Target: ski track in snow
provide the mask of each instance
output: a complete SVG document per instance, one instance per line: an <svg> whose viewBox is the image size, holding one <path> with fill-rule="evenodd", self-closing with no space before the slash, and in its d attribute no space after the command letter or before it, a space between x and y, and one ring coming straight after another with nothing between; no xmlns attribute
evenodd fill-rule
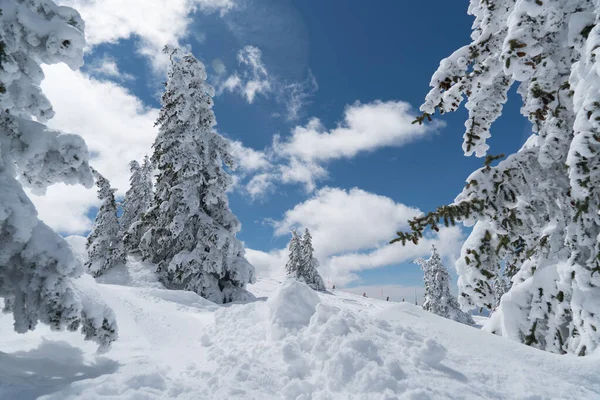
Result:
<svg viewBox="0 0 600 400"><path fill-rule="evenodd" d="M151 266L130 258L128 270L113 271L96 287L117 314L120 338L107 354L96 354L96 345L84 341L78 333L52 332L44 326L24 336L13 333L11 316L0 316L0 399L33 399L56 400L79 399L368 399L546 399L600 399L600 360L597 355L581 358L545 353L428 313L408 303L391 303L338 291L317 294L303 284L263 279L249 288L258 298L253 303L218 306L192 293L162 289L151 273ZM119 280L131 286L116 285Z"/></svg>

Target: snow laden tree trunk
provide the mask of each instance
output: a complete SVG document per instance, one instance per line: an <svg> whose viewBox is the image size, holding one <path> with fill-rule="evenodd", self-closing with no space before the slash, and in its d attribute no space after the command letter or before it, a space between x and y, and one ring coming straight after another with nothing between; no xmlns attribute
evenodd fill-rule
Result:
<svg viewBox="0 0 600 400"><path fill-rule="evenodd" d="M95 300L97 296L80 287L76 279L85 271L62 238L39 220L34 206L23 190L22 184L43 195L49 185L58 182L91 186L93 181L88 162L88 152L84 141L78 136L49 130L42 124L54 115L51 105L42 92L40 84L44 76L40 65L64 62L75 70L83 64L83 50L85 43L83 32L84 23L76 11L68 7L59 7L51 0L32 0L26 1L0 0L0 249L0 295L4 300L4 311L13 313L16 331L22 333L33 330L39 321L56 330L67 329L73 331L81 329L86 338L96 341L105 350L117 336L117 328L112 310Z"/></svg>
<svg viewBox="0 0 600 400"><path fill-rule="evenodd" d="M144 214L151 205L153 193L153 185L152 181L153 167L149 157L146 156L141 167L137 161L131 161L130 166L131 175L130 180L130 188L126 193L123 203L123 213L120 219L121 231L121 236L123 239L124 250L127 252L134 252L138 251L140 241L144 232L142 218Z"/></svg>
<svg viewBox="0 0 600 400"><path fill-rule="evenodd" d="M531 122L533 134L522 148L493 167L496 157L487 156L484 166L469 177L465 188L452 204L411 221L412 232L400 233L396 240L418 242L427 227L436 229L439 223L453 224L460 221L476 226L463 248L461 258L458 262L460 301L464 308L492 307L490 284L498 274L496 259L505 264L512 284L484 329L548 351L586 355L598 348L600 341L600 250L598 240L600 232L600 176L597 172L600 159L600 67L598 57L600 45L600 4L598 0L491 1L470 0L469 13L475 16L471 43L459 49L441 62L431 81L432 88L421 108L422 114L415 122L427 122L434 113L456 111L465 96L469 113L463 146L466 155L486 156L491 125L501 114L510 87L517 82L522 101L521 113Z"/></svg>
<svg viewBox="0 0 600 400"><path fill-rule="evenodd" d="M123 265L125 261L120 234L120 228L117 215L117 207L114 194L116 189L111 188L109 181L97 171L93 170L94 175L98 189L98 198L102 201L92 229L87 239L86 248L88 252L88 259L85 265L88 271L95 277L101 276L108 270L118 265Z"/></svg>
<svg viewBox="0 0 600 400"><path fill-rule="evenodd" d="M318 260L313 256L314 250L312 243L312 238L308 229L306 229L300 244L300 267L298 275L299 278L314 290L322 291L326 290L325 284L318 271Z"/></svg>
<svg viewBox="0 0 600 400"><path fill-rule="evenodd" d="M292 238L291 239L288 246L289 254L288 261L286 264L286 272L287 276L297 280L301 275L302 266L301 259L301 239L296 230L292 230L291 233Z"/></svg>
<svg viewBox="0 0 600 400"><path fill-rule="evenodd" d="M159 133L154 145L152 160L158 170L153 204L143 218L145 233L139 245L143 256L157 264L158 277L168 288L190 290L218 304L243 299L250 295L245 289L246 284L254 282L254 269L244 257L244 245L235 237L241 225L228 206L227 191L233 181L223 167L234 168L234 163L228 141L214 131L216 120L212 110L214 89L206 83L205 67L191 54L182 54L177 50L168 47L164 50L170 55L171 60L165 92L162 97L162 107L158 119Z"/></svg>
<svg viewBox="0 0 600 400"><path fill-rule="evenodd" d="M455 321L466 324L473 325L474 321L470 315L461 311L459 304L455 297L451 294L450 285L450 276L439 255L435 246L431 246L431 257L427 260L421 259L417 259L413 262L420 266L424 273L424 283L425 289L423 305L422 306L424 310Z"/></svg>

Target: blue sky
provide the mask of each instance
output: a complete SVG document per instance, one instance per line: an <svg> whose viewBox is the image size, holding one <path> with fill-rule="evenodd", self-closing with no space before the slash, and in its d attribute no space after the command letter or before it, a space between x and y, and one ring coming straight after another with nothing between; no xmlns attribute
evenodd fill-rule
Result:
<svg viewBox="0 0 600 400"><path fill-rule="evenodd" d="M426 211L455 199L469 174L483 164L481 159L463 156L461 148L465 110L435 118L444 123L415 133L405 120L415 115L429 88L429 79L443 58L468 41L472 18L466 14L468 2L431 1L426 3L383 0L367 3L354 0L339 2L312 0L293 1L283 0L149 0L139 12L125 6L120 12L128 27L120 34L121 22L99 1L66 0L61 3L76 6L87 20L91 47L80 75L55 67L46 70L48 78L45 88L58 113L53 126L82 134L108 176L122 194L127 188L124 167L115 168L113 163L127 164L126 155L147 153L155 130L151 125L165 73L157 52L164 40L187 46L206 66L210 82L216 87L215 110L219 132L240 143L240 154L253 156L236 173L236 188L230 195L230 206L244 225L239 235L249 249L249 258L261 273L268 274L285 261L286 229L308 226L319 231L314 244L318 252L320 236L327 251L321 255L324 276L349 287L368 287L375 294L390 285L421 286L419 269L406 261L427 252L423 250L383 257L385 244L404 223L411 207ZM514 102L509 102L504 114L494 126L490 154L511 153L528 137L528 126ZM64 211L81 215L60 219L45 209L57 210L51 200L35 202L49 224L66 234L83 234L89 226L90 207L97 205L89 192L71 192L70 198L86 199ZM358 144L344 154L348 135L359 128L344 120L346 110L357 111L357 126L373 117L373 140L377 145ZM460 232L454 229L441 238L432 237L430 242L438 244L449 261L456 256L461 244ZM86 107L65 99L70 89L50 84L50 78L78 81L72 90L76 96L84 96L83 89L99 99ZM279 171L287 165L296 172L291 160L301 160L303 166L320 170L307 181L294 182ZM116 118L102 130L113 130L105 140L97 122L86 116L103 107L126 109L121 116L118 109L99 112L105 120ZM173 16L179 28L157 27L153 33L152 18L168 14L175 6L182 9ZM396 135L383 121L397 113L406 133ZM382 235L364 233L371 217L380 222ZM264 178L260 193L249 193L248 186L257 174ZM331 226L325 227L314 219L331 214L334 209L346 216L331 217ZM362 268L360 260L382 258L376 268ZM124 137L133 141L129 149L115 149ZM323 141L291 141L293 131L301 138L319 138ZM249 97L248 83L264 87ZM306 148L308 143L329 143L328 147ZM309 120L319 118L319 128L310 128ZM347 261L353 268L340 272L339 266ZM319 157L297 155L321 150ZM283 146L274 144L274 135L278 135ZM412 110L403 109L399 104L410 103ZM335 144L326 134L338 134ZM338 125L349 129L334 133ZM130 137L140 131L141 140ZM105 31L114 23L114 33ZM398 290L393 293L402 296L406 291ZM59 197L51 190L50 199ZM188 6L196 1L195 11Z"/></svg>

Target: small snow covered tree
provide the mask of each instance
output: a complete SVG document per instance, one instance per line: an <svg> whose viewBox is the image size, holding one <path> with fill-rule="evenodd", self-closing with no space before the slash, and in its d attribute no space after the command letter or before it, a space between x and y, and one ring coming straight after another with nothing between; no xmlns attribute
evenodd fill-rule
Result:
<svg viewBox="0 0 600 400"><path fill-rule="evenodd" d="M302 266L301 265L301 239L297 233L296 230L292 230L291 233L292 237L289 243L288 248L289 252L288 261L286 264L286 270L287 276L296 279L299 277Z"/></svg>
<svg viewBox="0 0 600 400"><path fill-rule="evenodd" d="M431 251L431 257L427 260L421 259L417 259L413 262L420 266L424 273L424 279L425 289L423 305L422 306L425 310L446 318L465 324L473 325L474 321L470 315L461 311L457 299L451 294L450 285L450 276L439 255L436 248L432 244Z"/></svg>
<svg viewBox="0 0 600 400"><path fill-rule="evenodd" d="M422 123L431 119L432 114L456 111L465 96L469 113L463 145L465 155L486 156L491 125L500 116L510 88L517 83L522 102L521 112L531 122L533 134L521 149L496 165L491 164L500 157L487 156L484 166L469 177L465 188L452 204L410 221L411 232L400 233L396 241L418 243L426 228L436 229L442 220L446 225L460 221L475 226L463 248L458 262L460 301L464 308L493 307L492 282L499 272L498 265L504 264L513 284L484 329L539 348L558 353L589 354L600 346L600 219L600 175L598 171L600 159L600 5L597 0L506 0L490 1L470 0L469 13L475 16L471 43L459 49L441 62L431 81L432 88L421 108L422 114L415 122Z"/></svg>
<svg viewBox="0 0 600 400"><path fill-rule="evenodd" d="M58 182L91 186L93 181L88 162L89 155L84 141L78 136L49 130L43 123L53 116L52 106L39 88L44 76L40 65L64 62L75 70L83 64L84 24L78 13L70 7L60 7L50 0L2 0L0 6L0 294L4 301L4 311L13 314L15 331L23 333L34 329L39 321L56 330L66 329L74 331L80 328L86 338L95 341L106 349L118 334L113 312L84 289L76 280L85 270L74 256L66 242L39 219L34 206L23 190L22 184L43 195L49 185Z"/></svg>
<svg viewBox="0 0 600 400"><path fill-rule="evenodd" d="M117 265L121 265L125 263L125 259L122 246L122 242L120 238L120 229L117 214L117 207L114 194L116 189L111 188L110 183L106 178L96 171L92 169L98 189L98 198L102 201L92 229L87 239L86 248L88 252L88 259L85 266L90 273L95 277L101 276L108 270Z"/></svg>
<svg viewBox="0 0 600 400"><path fill-rule="evenodd" d="M243 244L235 237L241 225L228 206L227 191L232 182L223 165L233 168L234 164L229 142L213 129L216 122L212 109L214 89L206 83L206 72L203 64L190 54L183 55L176 49L166 47L164 51L170 55L171 60L165 92L162 97L162 106L157 122L159 133L154 145L152 160L158 170L153 204L143 218L145 232L140 245L143 256L156 264L159 278L167 288L189 290L217 303L229 302L246 298L249 294L245 289L246 284L254 282L254 269L244 257Z"/></svg>
<svg viewBox="0 0 600 400"><path fill-rule="evenodd" d="M322 291L326 290L324 282L318 271L318 260L313 256L314 250L312 243L312 238L308 229L306 229L300 244L300 267L298 275L299 278L314 290Z"/></svg>
<svg viewBox="0 0 600 400"><path fill-rule="evenodd" d="M121 237L123 238L124 250L127 252L134 252L138 250L140 241L143 234L143 228L142 217L151 205L153 193L153 185L152 180L153 166L148 156L146 156L141 167L137 161L131 161L130 166L131 175L130 180L130 189L127 191L122 205L123 213L120 219L121 231Z"/></svg>
<svg viewBox="0 0 600 400"><path fill-rule="evenodd" d="M500 304L501 299L504 294L509 291L509 286L506 279L502 273L498 273L494 279L492 288L494 293L494 305L493 310L495 310Z"/></svg>

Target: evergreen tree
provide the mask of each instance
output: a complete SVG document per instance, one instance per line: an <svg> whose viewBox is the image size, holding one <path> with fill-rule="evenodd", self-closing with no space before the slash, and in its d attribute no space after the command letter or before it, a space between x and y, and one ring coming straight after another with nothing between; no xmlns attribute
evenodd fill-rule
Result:
<svg viewBox="0 0 600 400"><path fill-rule="evenodd" d="M106 178L96 171L92 169L98 189L98 197L102 202L96 217L93 228L88 236L87 241L86 248L88 252L88 259L85 266L91 274L96 277L103 275L106 271L117 265L122 265L126 262L120 238L120 229L117 214L117 207L114 194L116 190L110 187L110 183Z"/></svg>
<svg viewBox="0 0 600 400"><path fill-rule="evenodd" d="M425 289L423 305L423 309L443 317L465 324L473 325L474 321L470 315L461 311L458 303L455 297L451 294L450 287L450 276L439 255L436 248L432 244L431 251L431 257L427 260L417 259L413 262L420 266L424 273L424 279Z"/></svg>
<svg viewBox="0 0 600 400"><path fill-rule="evenodd" d="M140 245L143 256L157 264L157 273L160 280L167 288L189 290L217 303L229 302L245 298L250 295L245 289L246 284L254 282L254 269L244 257L244 246L235 236L241 225L228 206L227 191L233 182L223 166L234 168L229 142L215 131L216 120L212 110L214 89L206 83L205 67L191 54L182 55L178 50L166 46L165 51L170 55L171 60L165 92L162 97L162 106L157 122L159 133L154 145L152 160L158 171L153 204L144 217L144 232Z"/></svg>
<svg viewBox="0 0 600 400"><path fill-rule="evenodd" d="M318 271L318 260L313 256L314 250L312 244L312 238L308 229L306 229L303 237L300 243L299 255L300 261L300 267L298 273L299 278L314 290L322 291L326 290L324 282Z"/></svg>
<svg viewBox="0 0 600 400"><path fill-rule="evenodd" d="M410 221L412 232L399 234L397 241L418 243L427 227L434 229L443 221L446 225L461 221L477 224L463 248L457 265L461 305L466 308L493 307L491 283L498 274L496 259L505 264L512 283L509 292L484 328L538 348L558 353L588 354L600 346L600 260L600 217L600 176L597 172L600 155L600 68L597 51L600 40L600 8L597 1L573 0L516 1L512 0L487 1L471 0L468 12L475 16L471 43L459 49L441 62L431 81L432 88L421 108L422 114L415 122L422 123L431 119L432 114L455 111L465 96L469 113L463 146L466 155L486 156L491 125L500 116L510 88L517 82L522 101L521 113L531 122L533 134L521 149L496 165L491 164L500 157L487 156L484 166L469 177L465 188L452 204Z"/></svg>
<svg viewBox="0 0 600 400"><path fill-rule="evenodd" d="M286 272L289 277L296 279L300 276L300 272L302 267L301 262L301 239L297 233L295 229L290 232L292 237L288 246L289 254L289 258L286 264Z"/></svg>
<svg viewBox="0 0 600 400"><path fill-rule="evenodd" d="M121 236L123 239L124 248L126 252L133 252L138 251L140 241L143 234L143 228L142 217L151 204L153 193L153 185L152 181L153 167L151 161L147 155L142 166L136 161L130 161L130 168L131 173L130 182L130 188L126 193L123 203L123 213L120 219L121 231Z"/></svg>
<svg viewBox="0 0 600 400"><path fill-rule="evenodd" d="M85 271L63 239L38 219L36 209L23 190L22 185L42 194L49 185L58 182L91 186L93 181L88 162L89 157L86 146L81 137L50 130L43 124L54 115L51 105L39 86L45 75L39 65L64 62L74 70L82 66L85 41L83 31L84 23L76 11L68 7L60 7L50 0L32 0L26 1L4 0L0 12L0 211L0 295L4 300L4 311L13 314L15 331L22 333L35 329L38 322L46 323L54 330L68 329L74 331L80 328L86 339L92 339L105 349L117 337L117 330L114 314L107 306L95 300L95 296L80 289L76 280Z"/></svg>
<svg viewBox="0 0 600 400"><path fill-rule="evenodd" d="M500 304L501 299L504 294L509 291L509 286L507 281L503 274L497 274L495 278L493 283L494 299L494 306L493 310L495 310Z"/></svg>

